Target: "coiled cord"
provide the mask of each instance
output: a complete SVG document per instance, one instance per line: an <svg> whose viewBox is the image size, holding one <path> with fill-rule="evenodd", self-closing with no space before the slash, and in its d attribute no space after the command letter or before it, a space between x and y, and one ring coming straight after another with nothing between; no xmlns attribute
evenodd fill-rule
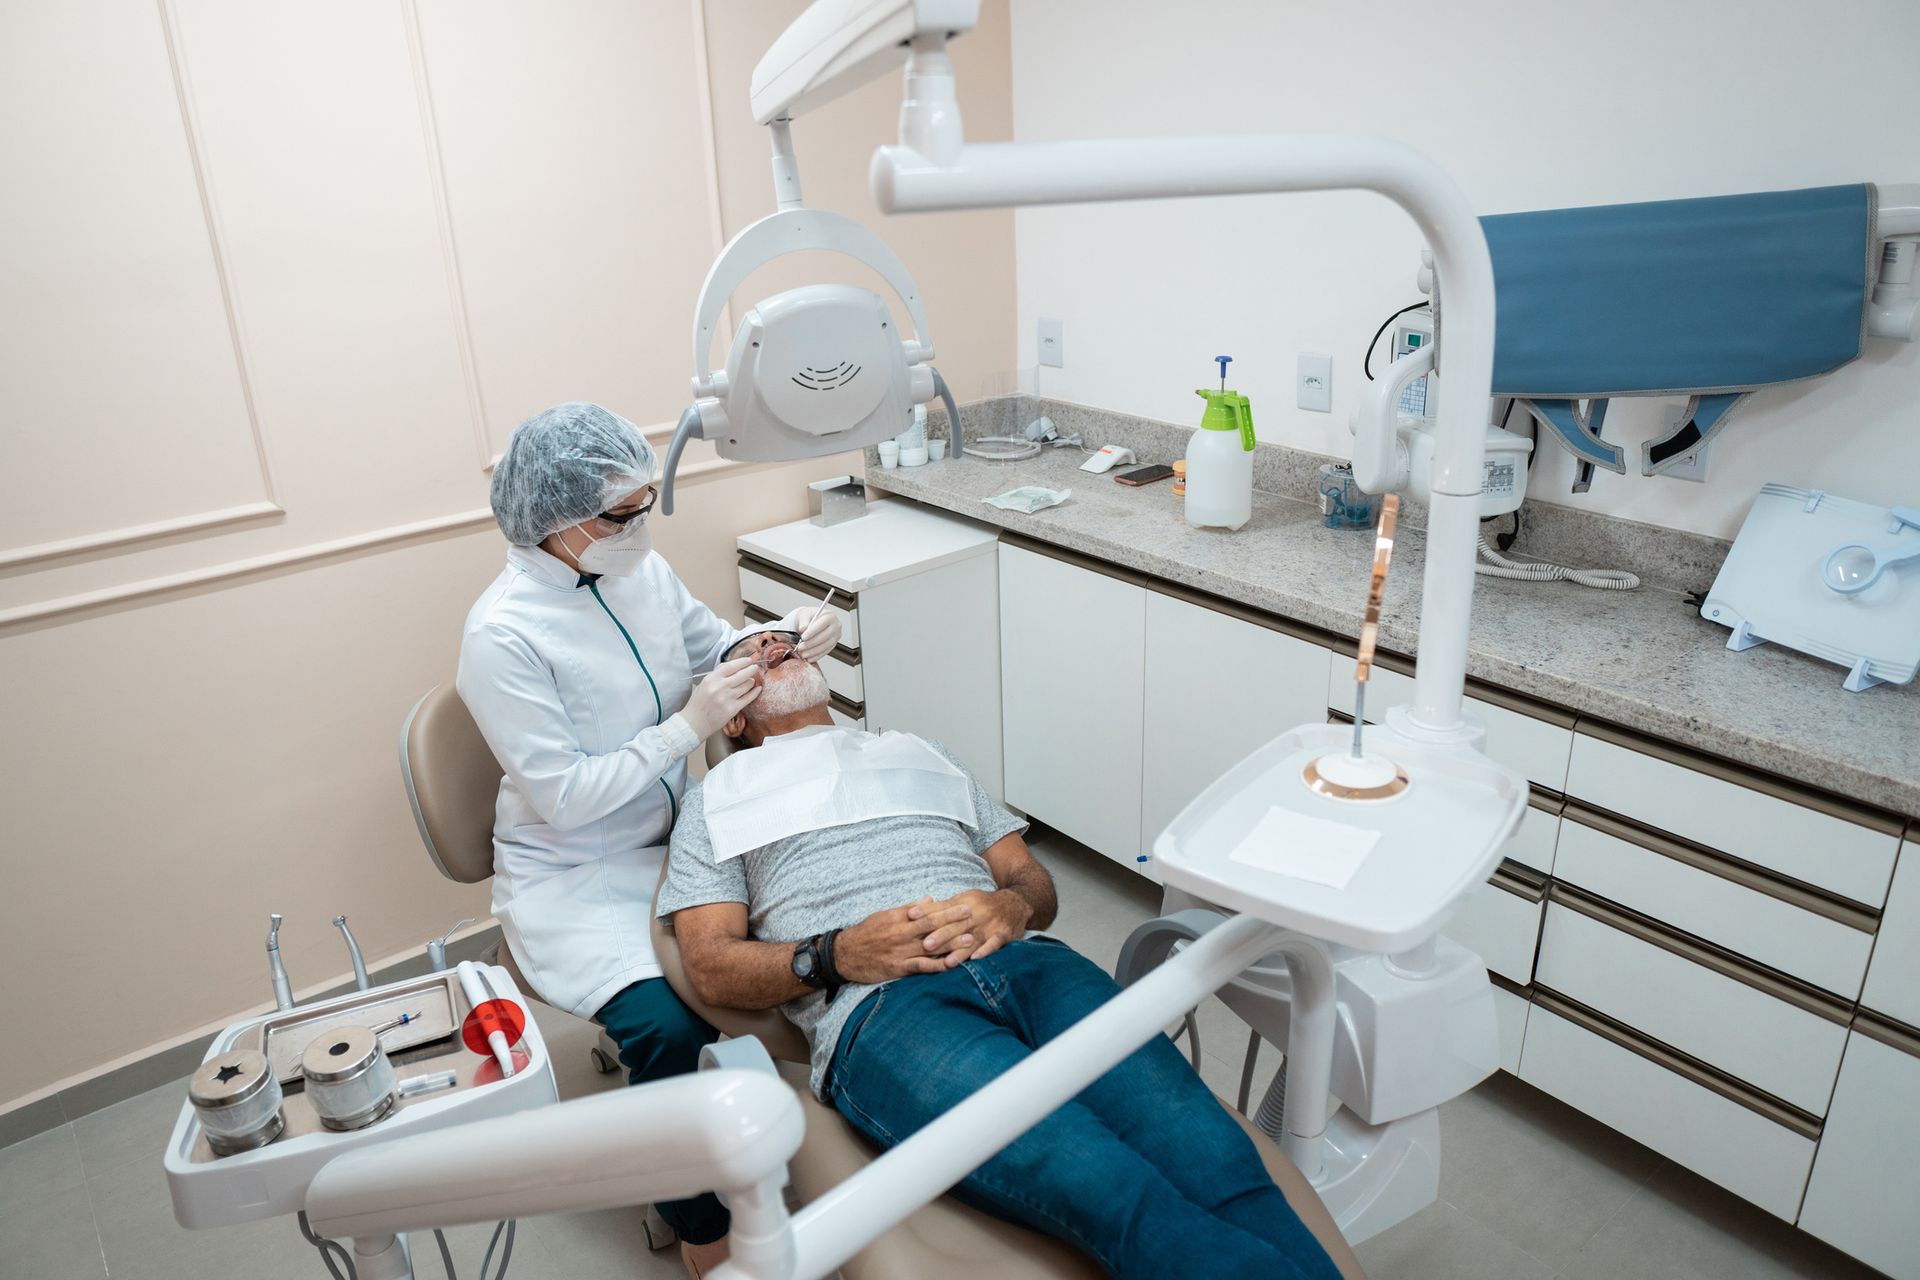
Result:
<svg viewBox="0 0 1920 1280"><path fill-rule="evenodd" d="M1475 566L1476 573L1491 577L1534 582L1567 581L1586 587L1604 590L1634 590L1642 584L1637 575L1623 570L1576 569L1545 562L1513 560L1502 554L1482 531L1479 538L1479 555L1483 562Z"/></svg>

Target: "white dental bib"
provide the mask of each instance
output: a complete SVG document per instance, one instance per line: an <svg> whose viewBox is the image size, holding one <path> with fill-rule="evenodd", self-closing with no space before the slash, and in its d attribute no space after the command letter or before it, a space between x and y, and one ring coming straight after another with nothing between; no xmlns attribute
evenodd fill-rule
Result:
<svg viewBox="0 0 1920 1280"><path fill-rule="evenodd" d="M945 817L972 828L977 822L966 774L920 738L894 730L876 734L822 724L768 739L761 747L732 754L709 773L704 784L705 815L716 861L724 862L792 835L883 817L921 815Z"/></svg>

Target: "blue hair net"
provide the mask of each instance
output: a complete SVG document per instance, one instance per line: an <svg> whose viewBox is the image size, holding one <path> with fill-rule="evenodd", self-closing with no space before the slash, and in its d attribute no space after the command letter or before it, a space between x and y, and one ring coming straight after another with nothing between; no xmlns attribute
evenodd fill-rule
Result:
<svg viewBox="0 0 1920 1280"><path fill-rule="evenodd" d="M568 401L539 413L515 429L493 474L490 495L492 509L505 536L513 544L532 547L553 533L579 523L612 507L625 495L651 482L656 466L656 452L635 425L598 404Z"/></svg>

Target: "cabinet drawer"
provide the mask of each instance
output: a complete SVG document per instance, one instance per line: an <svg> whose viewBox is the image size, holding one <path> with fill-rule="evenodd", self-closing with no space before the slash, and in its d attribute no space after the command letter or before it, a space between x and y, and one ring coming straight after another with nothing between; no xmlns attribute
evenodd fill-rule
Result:
<svg viewBox="0 0 1920 1280"><path fill-rule="evenodd" d="M1824 1115L1839 1065L1852 1010L1841 1002L1744 967L1711 950L1670 935L1598 903L1556 888L1547 907L1536 974L1538 983L1757 1088L1813 1116Z"/></svg>
<svg viewBox="0 0 1920 1280"><path fill-rule="evenodd" d="M1874 947L1860 1003L1911 1026L1920 1026L1920 835L1906 841L1895 874Z"/></svg>
<svg viewBox="0 0 1920 1280"><path fill-rule="evenodd" d="M1819 795L1778 784L1617 731L1583 726L1575 738L1565 791L1572 797L1788 877L1876 908L1884 903L1899 844L1899 824Z"/></svg>
<svg viewBox="0 0 1920 1280"><path fill-rule="evenodd" d="M1524 868L1503 866L1489 882L1464 895L1442 933L1478 955L1489 971L1523 987L1532 981L1544 898L1544 881L1525 872Z"/></svg>
<svg viewBox="0 0 1920 1280"><path fill-rule="evenodd" d="M1862 1018L1850 1037L1798 1226L1898 1280L1920 1280L1920 1216L1914 1212L1913 1153L1920 1148L1920 1035Z"/></svg>
<svg viewBox="0 0 1920 1280"><path fill-rule="evenodd" d="M1562 818L1553 869L1555 878L1851 1000L1858 993L1872 943L1872 916L1775 883L1709 855L1569 804Z"/></svg>
<svg viewBox="0 0 1920 1280"><path fill-rule="evenodd" d="M827 592L828 583L818 583L786 569L742 555L738 562L739 589L743 603L775 618L784 617L796 608L818 605ZM857 652L860 646L858 598L837 590L828 607L838 614L842 627L841 646Z"/></svg>
<svg viewBox="0 0 1920 1280"><path fill-rule="evenodd" d="M1788 1221L1795 1217L1815 1151L1815 1134L1769 1115L1755 1105L1648 1046L1537 988L1527 1021L1519 1078Z"/></svg>
<svg viewBox="0 0 1920 1280"><path fill-rule="evenodd" d="M1484 720L1487 732L1485 752L1492 758L1518 771L1532 782L1557 791L1564 788L1573 736L1571 715L1557 715L1551 721L1519 701L1494 690L1470 686L1466 701ZM1402 660L1393 658L1377 661L1370 678L1367 705L1369 723L1381 720L1389 709L1412 702L1414 683L1410 666ZM1328 706L1351 718L1353 710L1355 657L1337 652L1333 655L1328 690Z"/></svg>
<svg viewBox="0 0 1920 1280"><path fill-rule="evenodd" d="M1552 873L1558 839L1562 803L1558 798L1546 796L1536 791L1532 793L1519 825L1502 852L1506 860L1519 863L1544 874Z"/></svg>

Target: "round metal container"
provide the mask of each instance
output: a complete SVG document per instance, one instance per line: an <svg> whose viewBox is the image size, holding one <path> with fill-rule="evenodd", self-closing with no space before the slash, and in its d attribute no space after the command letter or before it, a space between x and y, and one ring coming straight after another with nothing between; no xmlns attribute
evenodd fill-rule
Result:
<svg viewBox="0 0 1920 1280"><path fill-rule="evenodd" d="M356 1130L371 1125L389 1114L398 1096L395 1072L372 1031L363 1027L347 1027L323 1032L308 1046L301 1058L308 1096L324 1127L338 1131Z"/></svg>
<svg viewBox="0 0 1920 1280"><path fill-rule="evenodd" d="M283 1092L267 1058L255 1050L237 1050L216 1056L202 1065L189 1080L189 1096L213 1153L223 1157L269 1145L284 1129Z"/></svg>

